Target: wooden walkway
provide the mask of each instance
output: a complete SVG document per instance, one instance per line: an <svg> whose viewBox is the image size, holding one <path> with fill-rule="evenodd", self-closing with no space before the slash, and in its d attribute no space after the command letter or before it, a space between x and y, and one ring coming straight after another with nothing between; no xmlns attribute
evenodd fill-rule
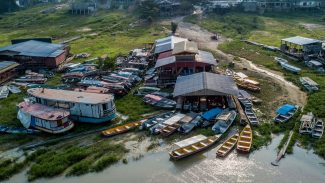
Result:
<svg viewBox="0 0 325 183"><path fill-rule="evenodd" d="M282 148L278 154L276 160L270 163L274 166L279 166L279 161L283 158L285 154L289 144L293 135L293 130L291 130L289 134L289 137L287 141Z"/></svg>

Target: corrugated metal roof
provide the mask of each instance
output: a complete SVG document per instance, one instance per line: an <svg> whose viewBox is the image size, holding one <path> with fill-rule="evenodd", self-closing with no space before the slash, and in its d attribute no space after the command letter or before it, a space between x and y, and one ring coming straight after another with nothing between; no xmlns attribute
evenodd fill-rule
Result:
<svg viewBox="0 0 325 183"><path fill-rule="evenodd" d="M36 88L32 88L27 91L30 95L41 98L56 101L71 102L80 103L91 104L95 104L106 103L114 99L113 95L107 94L88 93L64 90L54 89Z"/></svg>
<svg viewBox="0 0 325 183"><path fill-rule="evenodd" d="M217 63L212 53L204 51L199 50L198 54L195 57L195 61L193 59L193 63L194 62L200 62L213 65L217 65ZM172 63L177 62L176 56L169 56L171 57L161 58L163 59L158 59L156 63L155 68L161 67ZM188 61L191 62L191 60ZM183 60L182 62L184 62Z"/></svg>
<svg viewBox="0 0 325 183"><path fill-rule="evenodd" d="M165 52L173 49L174 48L174 44L179 42L186 41L187 39L174 36L170 36L168 37L156 40L155 43L155 52L154 52L155 54Z"/></svg>
<svg viewBox="0 0 325 183"><path fill-rule="evenodd" d="M156 63L155 68L158 68L162 66L170 64L176 62L176 57L174 56L170 56L172 57L167 57L162 59L158 59Z"/></svg>
<svg viewBox="0 0 325 183"><path fill-rule="evenodd" d="M200 50L198 50L198 54L196 56L196 61L204 63L207 63L213 65L217 65L217 63L212 53Z"/></svg>
<svg viewBox="0 0 325 183"><path fill-rule="evenodd" d="M17 52L17 55L31 56L38 57L55 57L63 53L64 45L60 44L55 44L38 41L32 40L24 42L0 48L0 52L3 51L8 51Z"/></svg>
<svg viewBox="0 0 325 183"><path fill-rule="evenodd" d="M284 41L299 45L306 45L316 43L321 43L321 41L319 40L308 38L297 36L293 37L287 38L286 39L282 39L282 41Z"/></svg>
<svg viewBox="0 0 325 183"><path fill-rule="evenodd" d="M202 73L198 73L186 76L179 76L177 79L174 90L173 95L174 97L181 96L204 96L231 95L238 96L239 91L232 77L217 74L206 72L200 72Z"/></svg>
<svg viewBox="0 0 325 183"><path fill-rule="evenodd" d="M174 44L174 48L172 53L173 55L182 53L186 52L184 53L190 53L197 54L198 52L198 47L197 43L188 41L181 41L183 42L179 42Z"/></svg>
<svg viewBox="0 0 325 183"><path fill-rule="evenodd" d="M19 108L26 113L28 113L31 115L41 119L48 120L57 120L62 119L69 116L70 114L70 112L66 110L60 109L55 108L46 106L41 104L35 103L23 102L19 104Z"/></svg>
<svg viewBox="0 0 325 183"><path fill-rule="evenodd" d="M0 64L0 73L2 73L10 69L17 67L19 64L15 62L11 61L1 61Z"/></svg>

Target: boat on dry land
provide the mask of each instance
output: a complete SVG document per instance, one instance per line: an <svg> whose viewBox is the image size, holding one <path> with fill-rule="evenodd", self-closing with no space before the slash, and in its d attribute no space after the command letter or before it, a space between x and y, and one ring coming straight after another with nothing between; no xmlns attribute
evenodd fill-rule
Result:
<svg viewBox="0 0 325 183"><path fill-rule="evenodd" d="M9 91L14 94L20 93L21 91L19 88L13 85L9 85L8 88Z"/></svg>
<svg viewBox="0 0 325 183"><path fill-rule="evenodd" d="M290 104L286 104L277 109L276 114L277 112L277 116L274 118L274 122L277 123L282 123L287 121L292 118L297 111L299 107L300 106L295 106Z"/></svg>
<svg viewBox="0 0 325 183"><path fill-rule="evenodd" d="M315 124L314 128L312 132L312 136L313 138L317 138L320 139L322 137L324 129L324 125L322 120L321 119L317 119L316 123Z"/></svg>
<svg viewBox="0 0 325 183"><path fill-rule="evenodd" d="M220 146L219 147L217 150L217 151L216 155L220 157L225 157L235 146L238 140L238 138L239 134L236 134L232 136L228 139Z"/></svg>
<svg viewBox="0 0 325 183"><path fill-rule="evenodd" d="M19 110L18 111L17 117L25 128L32 128L49 133L56 134L62 133L66 132L70 130L74 127L74 123L69 119L70 115L70 112L66 110L47 106L38 103L34 103L29 101L23 101L25 102L21 102L18 106Z"/></svg>
<svg viewBox="0 0 325 183"><path fill-rule="evenodd" d="M250 151L252 143L252 130L249 124L244 127L244 128L241 132L238 139L237 145L237 149L238 151L248 153Z"/></svg>
<svg viewBox="0 0 325 183"><path fill-rule="evenodd" d="M140 120L142 121L137 121L129 123L119 126L105 130L102 131L101 134L106 137L110 137L116 135L127 132L141 125L145 120Z"/></svg>
<svg viewBox="0 0 325 183"><path fill-rule="evenodd" d="M8 97L9 93L9 90L7 86L4 86L0 87L0 99L4 99Z"/></svg>
<svg viewBox="0 0 325 183"><path fill-rule="evenodd" d="M182 141L175 144L180 148L178 148L169 153L171 159L174 160L178 160L194 154L204 150L210 147L214 144L220 139L221 135L216 135L208 137L206 137L202 135L199 135Z"/></svg>
<svg viewBox="0 0 325 183"><path fill-rule="evenodd" d="M245 113L251 125L258 125L259 123L259 121L257 117L252 108L245 108Z"/></svg>

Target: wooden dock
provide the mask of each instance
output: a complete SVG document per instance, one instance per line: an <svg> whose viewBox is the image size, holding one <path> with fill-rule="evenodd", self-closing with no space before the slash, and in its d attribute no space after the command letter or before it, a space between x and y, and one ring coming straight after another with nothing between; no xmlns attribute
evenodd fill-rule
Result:
<svg viewBox="0 0 325 183"><path fill-rule="evenodd" d="M293 135L293 130L291 130L289 134L289 137L287 141L279 152L275 161L274 161L270 163L274 166L279 166L279 161L283 158L285 154L289 144Z"/></svg>
<svg viewBox="0 0 325 183"><path fill-rule="evenodd" d="M237 97L233 97L233 99L235 102L237 110L240 116L240 123L243 124L248 124L249 122L245 113Z"/></svg>

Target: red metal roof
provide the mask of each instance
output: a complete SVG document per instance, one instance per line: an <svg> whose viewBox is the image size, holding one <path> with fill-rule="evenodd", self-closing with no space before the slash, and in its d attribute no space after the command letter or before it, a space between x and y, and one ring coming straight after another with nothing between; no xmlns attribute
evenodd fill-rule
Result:
<svg viewBox="0 0 325 183"><path fill-rule="evenodd" d="M166 58L172 56L172 51L166 51L168 52L163 52L159 54L158 59Z"/></svg>
<svg viewBox="0 0 325 183"><path fill-rule="evenodd" d="M59 109L46 106L41 104L28 102L22 102L17 106L25 113L27 113L35 117L46 120L54 121L62 119L69 116L70 114L70 112L62 109Z"/></svg>

